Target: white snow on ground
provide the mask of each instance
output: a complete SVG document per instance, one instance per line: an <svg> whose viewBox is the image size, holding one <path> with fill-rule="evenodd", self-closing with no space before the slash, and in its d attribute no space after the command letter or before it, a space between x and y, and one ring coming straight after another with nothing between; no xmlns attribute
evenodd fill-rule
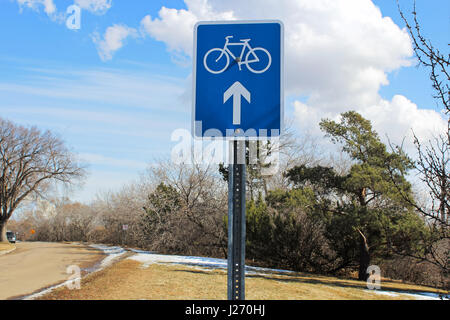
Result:
<svg viewBox="0 0 450 320"><path fill-rule="evenodd" d="M436 293L427 292L413 293L404 293L402 292L401 294L412 296L418 300L450 300L450 296L446 296L442 298Z"/></svg>
<svg viewBox="0 0 450 320"><path fill-rule="evenodd" d="M405 295L410 296L418 300L441 300L441 299L437 293L425 292L412 293L400 291L394 292L390 291L376 290L365 290L365 292L375 293L376 294L397 297L401 295ZM449 300L449 298L447 297L443 299L445 300Z"/></svg>
<svg viewBox="0 0 450 320"><path fill-rule="evenodd" d="M81 280L81 278L75 278L66 281L60 284L53 286L41 291L31 295L22 298L22 300L33 300L40 297L45 295L49 293L55 289L72 284L75 281Z"/></svg>
<svg viewBox="0 0 450 320"><path fill-rule="evenodd" d="M202 267L207 267L215 269L227 269L227 261L223 259L208 258L198 257L182 256L172 255L164 255L141 251L141 252L134 255L128 258L129 259L141 262L143 267L145 268L152 264L158 263L161 264L179 264L195 266Z"/></svg>
<svg viewBox="0 0 450 320"><path fill-rule="evenodd" d="M137 250L131 249L131 251L138 253L128 258L142 263L142 267L145 268L152 264L156 263L165 264L179 264L203 268L216 269L227 269L227 260L223 259L202 257L190 256L166 255L157 254L149 251ZM292 271L276 269L261 268L261 267L246 266L246 274L256 274L279 273L293 273Z"/></svg>
<svg viewBox="0 0 450 320"><path fill-rule="evenodd" d="M103 269L108 266L110 265L128 251L118 246L110 246L93 244L89 246L103 251L107 256L107 257L102 260L99 267L96 271Z"/></svg>

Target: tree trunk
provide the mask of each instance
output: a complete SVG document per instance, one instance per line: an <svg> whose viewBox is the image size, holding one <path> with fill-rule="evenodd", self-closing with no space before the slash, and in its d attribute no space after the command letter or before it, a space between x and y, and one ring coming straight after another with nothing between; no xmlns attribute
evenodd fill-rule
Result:
<svg viewBox="0 0 450 320"><path fill-rule="evenodd" d="M364 235L360 233L360 249L359 266L359 270L358 279L362 281L367 281L368 277L367 270L370 264L370 253L369 248L366 237L364 237Z"/></svg>
<svg viewBox="0 0 450 320"><path fill-rule="evenodd" d="M6 235L7 227L7 221L4 221L0 220L0 242L9 242Z"/></svg>
<svg viewBox="0 0 450 320"><path fill-rule="evenodd" d="M367 270L370 264L370 254L368 242L366 237L360 229L356 229L359 233L360 237L360 243L359 266L359 270L358 279L362 281L367 281L368 277ZM367 207L366 198L367 192L366 188L362 188L359 193L359 200L360 204L364 211L360 211L360 214L367 214Z"/></svg>

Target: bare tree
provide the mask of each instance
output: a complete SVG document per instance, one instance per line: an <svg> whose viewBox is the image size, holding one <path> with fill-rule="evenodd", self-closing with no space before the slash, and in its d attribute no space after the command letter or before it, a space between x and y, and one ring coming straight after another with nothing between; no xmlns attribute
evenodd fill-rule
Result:
<svg viewBox="0 0 450 320"><path fill-rule="evenodd" d="M285 126L283 131L279 138L271 140L246 141L246 155L247 171L246 178L247 194L251 200L256 200L260 194L265 198L270 190L281 189L286 190L291 184L289 179L283 174L297 165L307 164L314 165L324 161L324 154L319 145L316 138L307 133L300 135L294 130L294 118L285 119ZM218 169L222 175L224 180L228 182L228 169L225 165L221 164Z"/></svg>
<svg viewBox="0 0 450 320"><path fill-rule="evenodd" d="M169 206L170 202L164 197L159 198L156 194L162 190L155 189L153 197L157 196L157 201L165 203L163 211L170 211L170 215L165 219L159 220L164 223L157 228L157 234L151 235L159 238L158 244L154 249L161 250L171 248L171 251L189 254L200 254L209 255L226 254L227 241L224 226L224 218L227 213L227 187L221 179L215 165L186 164L174 164L167 161L160 161L150 167L143 178L155 187L162 183L170 188L170 195L176 191L178 200L176 205ZM147 209L151 209L152 205L148 204Z"/></svg>
<svg viewBox="0 0 450 320"><path fill-rule="evenodd" d="M414 1L413 11L411 12L414 25L412 26L401 9L397 0L398 9L408 31L412 41L414 51L420 65L429 68L430 72L430 79L435 93L433 97L445 108L445 113L450 116L450 88L449 84L450 78L450 74L447 69L450 63L450 54L446 55L442 54L438 48L434 47L430 40L424 37L417 17L416 6Z"/></svg>
<svg viewBox="0 0 450 320"><path fill-rule="evenodd" d="M145 247L146 243L145 235L141 226L142 218L142 208L145 204L148 193L147 187L142 184L135 182L131 182L116 192L108 192L100 196L97 200L91 204L91 209L95 214L95 219L92 224L94 228L89 235L90 240L117 245L125 245L137 247ZM129 227L124 231L124 226Z"/></svg>
<svg viewBox="0 0 450 320"><path fill-rule="evenodd" d="M411 25L401 9L397 1L399 11L409 33L413 46L414 51L420 65L430 69L430 79L435 93L433 96L449 118L447 120L447 132L439 135L428 141L428 145L424 145L414 133L414 141L418 155L418 159L416 162L416 168L421 175L421 179L428 187L432 203L429 209L416 206L420 213L435 222L447 228L449 227L449 219L448 217L450 205L449 201L450 193L450 163L449 159L450 149L450 72L447 70L450 65L450 54L446 55L442 54L440 50L433 45L430 40L423 36L417 15L415 3L413 8L412 15L413 25Z"/></svg>
<svg viewBox="0 0 450 320"><path fill-rule="evenodd" d="M40 196L49 189L52 181L57 181L68 184L85 176L85 169L76 161L75 157L67 148L62 140L49 131L42 132L35 127L28 128L17 125L10 121L0 118L0 242L7 241L6 234L7 222L21 203L30 196Z"/></svg>
<svg viewBox="0 0 450 320"><path fill-rule="evenodd" d="M408 20L397 1L399 13L405 24L412 41L414 51L420 66L427 67L434 92L433 96L439 105L443 107L443 111L447 116L447 131L431 139L425 145L414 133L414 141L418 157L415 166L428 190L430 201L426 204L417 204L414 200L404 196L426 220L430 224L431 235L424 240L424 249L421 255L413 255L420 261L426 261L440 267L444 277L448 276L450 265L450 231L449 227L450 191L450 76L448 69L450 62L450 54L445 55L437 48L423 35L414 3L412 14L412 23Z"/></svg>
<svg viewBox="0 0 450 320"><path fill-rule="evenodd" d="M437 137L429 141L428 145L422 146L418 138L414 135L414 140L418 153L418 159L416 163L416 168L421 175L421 179L427 186L431 200L428 208L416 205L416 209L422 214L436 223L448 229L450 226L449 214L450 206L450 145L442 134Z"/></svg>

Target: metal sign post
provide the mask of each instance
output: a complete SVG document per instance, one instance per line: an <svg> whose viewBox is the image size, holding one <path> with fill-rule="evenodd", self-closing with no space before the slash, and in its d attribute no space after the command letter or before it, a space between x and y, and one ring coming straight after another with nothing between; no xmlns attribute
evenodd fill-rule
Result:
<svg viewBox="0 0 450 320"><path fill-rule="evenodd" d="M243 300L245 296L245 217L246 157L245 140L266 140L279 137L283 129L284 108L283 73L284 28L282 22L277 20L261 20L259 21L210 21L198 22L194 28L193 78L192 107L192 134L195 139L207 140L218 139L230 140L230 153L232 157L229 162L228 229L228 300Z"/></svg>
<svg viewBox="0 0 450 320"><path fill-rule="evenodd" d="M245 140L235 141L231 141L232 147L233 160L229 167L229 171L228 226L228 300L245 300L245 248L246 234L245 226L246 222L245 213L245 205L246 179L245 175L246 171L245 156Z"/></svg>

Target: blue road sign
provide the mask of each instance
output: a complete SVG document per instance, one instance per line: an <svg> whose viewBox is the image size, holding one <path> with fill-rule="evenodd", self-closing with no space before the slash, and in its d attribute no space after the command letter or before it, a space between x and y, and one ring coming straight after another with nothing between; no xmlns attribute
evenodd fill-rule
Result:
<svg viewBox="0 0 450 320"><path fill-rule="evenodd" d="M283 120L283 24L279 21L228 21L226 22L200 22L196 24L194 32L193 108L192 118L193 136L199 138L216 137L220 136L231 138L244 135L253 138L263 138L279 136L282 129Z"/></svg>

